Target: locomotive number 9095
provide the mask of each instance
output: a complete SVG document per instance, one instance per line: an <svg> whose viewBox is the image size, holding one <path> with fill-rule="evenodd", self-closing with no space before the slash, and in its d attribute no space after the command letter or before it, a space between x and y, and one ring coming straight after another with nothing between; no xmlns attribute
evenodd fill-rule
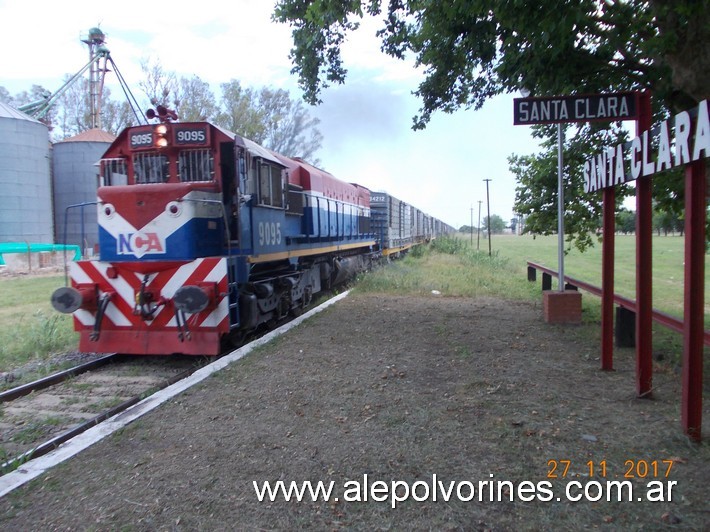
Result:
<svg viewBox="0 0 710 532"><path fill-rule="evenodd" d="M130 139L131 147L140 147L152 145L153 140L153 136L150 132L148 133L138 133L131 135Z"/></svg>
<svg viewBox="0 0 710 532"><path fill-rule="evenodd" d="M281 228L281 222L258 222L258 234L259 238L258 241L260 246L269 245L280 245L282 237Z"/></svg>
<svg viewBox="0 0 710 532"><path fill-rule="evenodd" d="M182 144L202 144L206 143L207 139L207 135L205 129L181 129L177 130L175 134L177 143Z"/></svg>

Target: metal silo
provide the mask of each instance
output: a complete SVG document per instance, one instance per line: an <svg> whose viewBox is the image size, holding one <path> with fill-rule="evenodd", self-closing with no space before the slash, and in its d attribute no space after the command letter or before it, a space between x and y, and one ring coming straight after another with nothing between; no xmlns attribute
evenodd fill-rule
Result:
<svg viewBox="0 0 710 532"><path fill-rule="evenodd" d="M92 250L98 242L97 210L95 205L72 208L66 213L67 206L96 202L96 197L98 168L96 165L110 144L116 137L99 129L91 129L68 139L55 143L53 147L53 161L54 205L56 236L56 243L79 245L83 250Z"/></svg>
<svg viewBox="0 0 710 532"><path fill-rule="evenodd" d="M52 209L49 154L49 138L47 126L0 101L0 242L52 243L54 235Z"/></svg>

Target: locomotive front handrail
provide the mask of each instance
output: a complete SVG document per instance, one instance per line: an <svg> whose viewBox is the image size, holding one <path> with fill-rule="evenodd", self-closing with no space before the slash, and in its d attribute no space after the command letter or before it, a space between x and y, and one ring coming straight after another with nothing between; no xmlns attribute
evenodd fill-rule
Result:
<svg viewBox="0 0 710 532"><path fill-rule="evenodd" d="M84 202L77 204L70 205L65 208L64 225L64 232L63 236L64 244L66 244L67 237L68 221L68 214L70 209L81 207L82 208L91 205L97 206L99 203L97 200L92 202ZM66 254L66 247L64 250L63 257L65 280L65 286L68 286L68 270ZM81 226L82 228L81 243L79 244L83 244L85 235L84 229L83 216L83 209L82 212L82 222Z"/></svg>

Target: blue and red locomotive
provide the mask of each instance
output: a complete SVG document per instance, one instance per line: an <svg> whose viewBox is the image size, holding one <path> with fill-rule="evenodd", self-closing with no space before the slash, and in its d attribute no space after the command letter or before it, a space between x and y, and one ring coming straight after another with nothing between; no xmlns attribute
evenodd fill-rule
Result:
<svg viewBox="0 0 710 532"><path fill-rule="evenodd" d="M127 128L115 140L100 161L100 185L98 189L99 260L87 260L70 263L71 286L58 289L51 298L54 308L73 315L82 351L136 354L163 354L218 355L226 339L238 344L245 334L266 323L278 321L305 308L316 293L349 279L381 256L400 253L420 241L437 236L451 228L390 196L372 193L380 210L378 217L371 212L371 191L358 185L345 183L301 160L274 153L249 140L207 122L185 123L171 121L172 112L159 108L160 123Z"/></svg>

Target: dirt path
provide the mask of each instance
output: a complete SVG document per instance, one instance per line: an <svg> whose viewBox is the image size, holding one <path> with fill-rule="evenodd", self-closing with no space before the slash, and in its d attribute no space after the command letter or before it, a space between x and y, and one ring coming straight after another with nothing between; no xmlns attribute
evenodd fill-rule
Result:
<svg viewBox="0 0 710 532"><path fill-rule="evenodd" d="M348 298L67 463L0 500L0 527L6 530L50 529L207 530L242 529L449 529L476 530L495 529L662 528L669 525L698 530L709 527L710 446L692 445L682 435L679 422L680 378L672 372L654 374L655 400L635 399L633 352L617 353L615 373L599 372L598 347L577 328L544 325L539 306L488 299L355 295ZM631 460L634 468L642 461L658 464L656 476L629 479L634 499L645 494L648 481L675 481L671 502L567 502L564 497L567 481L588 482L589 461L598 473L604 460L607 476L596 481L622 480ZM333 501L258 502L253 483L267 481L334 481ZM398 502L393 510L391 492L382 503L371 500L397 480L415 487L416 500ZM427 492L437 481L454 494L448 502ZM500 487L500 500L489 501L489 486ZM367 475L368 502L355 500L362 489ZM548 478L549 473L560 475L569 460L567 478ZM663 476L671 463L670 478Z"/></svg>

